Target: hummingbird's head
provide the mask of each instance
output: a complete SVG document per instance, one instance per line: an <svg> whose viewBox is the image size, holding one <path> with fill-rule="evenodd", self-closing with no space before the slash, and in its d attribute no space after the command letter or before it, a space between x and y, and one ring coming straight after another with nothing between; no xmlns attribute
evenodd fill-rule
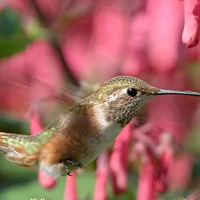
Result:
<svg viewBox="0 0 200 200"><path fill-rule="evenodd" d="M112 121L117 123L121 123L122 127L129 123L134 116L138 109L150 99L159 91L159 89L151 86L146 83L143 81L135 77L127 76L119 76L114 78L113 78L104 83L100 88L95 94L95 98L98 102L98 104L101 104L104 109L104 112L106 112L106 120L108 121L112 120Z"/></svg>
<svg viewBox="0 0 200 200"><path fill-rule="evenodd" d="M166 90L157 88L149 85L143 81L135 77L127 76L119 76L111 79L104 83L100 88L94 95L95 100L101 107L105 113L106 119L108 121L112 121L118 123L120 123L122 127L129 123L134 116L140 107L144 105L147 101L154 97L158 95L171 94L178 94L191 95L200 96L200 93L180 91L174 90Z"/></svg>

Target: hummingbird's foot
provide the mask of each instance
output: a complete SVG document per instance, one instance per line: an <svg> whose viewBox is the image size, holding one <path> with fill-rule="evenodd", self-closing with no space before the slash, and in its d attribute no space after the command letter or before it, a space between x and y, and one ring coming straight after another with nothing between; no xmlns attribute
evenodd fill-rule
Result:
<svg viewBox="0 0 200 200"><path fill-rule="evenodd" d="M67 166L68 164L79 167L79 168L83 168L83 165L82 164L77 162L73 160L68 159L63 162L64 163L64 167L66 171L68 176L71 176L71 174Z"/></svg>
<svg viewBox="0 0 200 200"><path fill-rule="evenodd" d="M68 176L72 176L67 166L64 164L64 167L66 171Z"/></svg>
<svg viewBox="0 0 200 200"><path fill-rule="evenodd" d="M77 162L74 160L68 159L64 161L64 164L68 164L79 167L80 168L84 168L82 164L78 162Z"/></svg>

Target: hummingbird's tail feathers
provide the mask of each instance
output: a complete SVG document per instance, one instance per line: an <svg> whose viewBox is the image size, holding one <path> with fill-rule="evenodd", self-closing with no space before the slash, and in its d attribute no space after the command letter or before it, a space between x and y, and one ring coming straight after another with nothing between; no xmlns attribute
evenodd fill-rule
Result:
<svg viewBox="0 0 200 200"><path fill-rule="evenodd" d="M10 133L6 133L0 132L0 154L3 154L6 158L8 160L15 163L15 164L26 167L29 167L35 164L36 161L38 156L37 154L30 154L32 155L27 154L27 153L24 147L23 142L25 142L26 138L28 139L28 136L15 134Z"/></svg>

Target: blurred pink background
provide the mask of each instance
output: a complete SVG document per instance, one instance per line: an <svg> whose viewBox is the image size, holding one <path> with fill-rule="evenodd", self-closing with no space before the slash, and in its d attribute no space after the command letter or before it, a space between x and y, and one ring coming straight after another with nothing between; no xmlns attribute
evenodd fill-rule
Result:
<svg viewBox="0 0 200 200"><path fill-rule="evenodd" d="M19 13L22 19L23 33L27 37L34 37L33 41L28 43L25 49L10 56L0 60L0 111L14 117L22 118L29 117L32 127L32 133L36 134L47 124L42 120L50 111L52 120L58 103L65 101L66 107L77 101L77 97L83 98L97 89L100 84L112 77L119 75L129 75L139 77L153 85L162 88L200 91L200 61L200 48L198 44L199 32L200 0L137 0L133 1L123 0L108 1L102 0L55 0L51 2L46 0L1 0L0 5L0 11L7 9L13 9ZM196 157L194 152L185 148L186 141L193 128L199 126L200 106L198 98L188 97L170 96L166 97L160 97L148 103L144 111L125 128L116 140L112 150L100 156L97 161L96 186L94 193L94 200L107 200L107 184L109 179L117 196L128 189L128 173L134 173L133 166L138 165L139 174L137 194L136 200L149 200L159 198L159 194L169 191L186 190L192 186L192 171ZM73 179L68 182L66 186L65 199L78 199L78 193L76 189L76 177L74 173ZM45 187L52 188L56 183L40 171L39 176L40 183ZM54 102L53 106L49 106L50 102ZM38 22L41 26L35 26ZM38 127L38 123L44 124ZM33 35L34 31L39 34Z"/></svg>

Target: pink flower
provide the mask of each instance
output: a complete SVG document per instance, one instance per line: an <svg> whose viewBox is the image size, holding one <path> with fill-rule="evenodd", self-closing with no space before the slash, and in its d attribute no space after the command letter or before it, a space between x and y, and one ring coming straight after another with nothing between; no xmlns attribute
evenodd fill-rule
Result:
<svg viewBox="0 0 200 200"><path fill-rule="evenodd" d="M172 95L169 95L165 97L157 97L148 103L148 112L150 117L150 121L158 128L164 131L168 131L172 133L175 137L175 141L180 144L184 139L185 134L186 135L189 125L189 120L183 116L188 116L192 115L192 112L194 112L194 108L190 102L191 102L191 98L190 98ZM176 73L176 71L173 71L169 74L157 74L154 79L153 85L158 86L158 84L160 88L169 88L174 89L172 88L181 89L185 90L184 89L184 78L185 77L180 74ZM187 110L182 108L187 105Z"/></svg>
<svg viewBox="0 0 200 200"><path fill-rule="evenodd" d="M106 200L107 198L107 187L109 172L108 158L108 154L106 152L102 154L97 160L96 178L96 182L94 195L94 199L97 200Z"/></svg>
<svg viewBox="0 0 200 200"><path fill-rule="evenodd" d="M112 180L114 188L115 193L118 194L122 193L127 190L128 185L127 170L128 160L127 162L128 156L128 148L131 136L131 124L130 124L126 126L120 134L115 141L115 142L110 160L110 165L112 177Z"/></svg>
<svg viewBox="0 0 200 200"><path fill-rule="evenodd" d="M199 33L200 13L200 1L198 0L184 0L184 9L185 23L183 32L182 36L182 40L185 45L190 48L191 47L193 47L197 45L199 41Z"/></svg>
<svg viewBox="0 0 200 200"><path fill-rule="evenodd" d="M40 185L41 185L45 188L49 189L53 188L56 184L56 180L51 177L51 176L47 174L43 171L39 169L38 172L38 177Z"/></svg>
<svg viewBox="0 0 200 200"><path fill-rule="evenodd" d="M148 0L147 3L147 10L149 14L149 18L151 26L149 28L148 51L147 51L149 63L150 67L151 66L156 70L160 72L166 72L171 70L175 68L179 62L180 50L180 37L182 32L183 16L183 7L181 3L177 0Z"/></svg>
<svg viewBox="0 0 200 200"><path fill-rule="evenodd" d="M182 153L184 154L179 155L170 165L168 176L168 180L170 189L173 190L182 190L187 189L191 181L192 170L194 162L193 156L187 153Z"/></svg>
<svg viewBox="0 0 200 200"><path fill-rule="evenodd" d="M158 193L162 193L165 192L168 187L168 182L167 177L170 165L173 161L174 159L174 139L173 135L169 132L162 132L162 134L161 134L158 148L159 160L159 165L157 168L157 179L155 184L155 188Z"/></svg>
<svg viewBox="0 0 200 200"><path fill-rule="evenodd" d="M149 160L145 163L143 165L140 171L139 181L138 185L137 194L137 200L154 200L155 198L155 190L154 186L155 182L155 163L153 155L150 152L149 155Z"/></svg>
<svg viewBox="0 0 200 200"><path fill-rule="evenodd" d="M145 52L148 37L150 28L150 22L148 13L143 11L144 12L139 12L132 17L130 25L130 30L128 39L126 45L126 53L125 58L122 69L122 73L138 77L148 69L146 65L147 64L147 60Z"/></svg>
<svg viewBox="0 0 200 200"><path fill-rule="evenodd" d="M64 200L78 200L78 196L76 185L76 172L72 172L71 175L73 176L68 176L67 179L66 187L64 195Z"/></svg>
<svg viewBox="0 0 200 200"><path fill-rule="evenodd" d="M168 184L167 177L169 166L173 160L174 144L173 135L168 132L164 132L160 129L156 128L156 126L151 123L149 123L137 128L134 132L134 137L136 141L133 147L132 156L134 160L138 157L141 161L143 165L142 167L143 169L141 173L144 173L141 177L146 176L147 179L140 180L141 178L140 176L139 181L141 183L140 188L141 186L145 192L147 186L147 191L151 189L148 188L152 187L152 191L154 195L164 192L167 188ZM150 170L150 166L154 172L150 178L150 174L145 175L146 170ZM141 200L143 198L148 198L148 196L143 197L143 194L138 193L139 199L142 194ZM157 166L153 165L154 160L156 155L157 160L156 165ZM149 198L152 198L152 193L148 192ZM151 183L152 177L154 181ZM138 190L141 191L142 189L139 188Z"/></svg>
<svg viewBox="0 0 200 200"><path fill-rule="evenodd" d="M0 95L1 102L0 105L0 109L6 111L11 110L21 116L29 110L31 105L37 101L47 97L55 97L62 85L64 77L59 60L54 50L49 43L45 41L37 40L27 47L24 51L14 55L8 58L1 60L0 65L0 88L1 86Z"/></svg>
<svg viewBox="0 0 200 200"><path fill-rule="evenodd" d="M102 82L114 76L119 75L121 68L122 58L123 60L124 47L127 35L127 18L122 12L118 12L121 8L119 3L114 1L112 3L98 2L100 3L96 3L98 8L93 16L92 15L79 19L79 21L74 23L71 27L69 27L68 33L63 46L64 51L73 72L77 77L97 82Z"/></svg>
<svg viewBox="0 0 200 200"><path fill-rule="evenodd" d="M30 126L31 124L31 133L32 135L36 135L37 134L43 130L42 122L41 121L39 112L35 110L34 109L31 113ZM49 189L50 188L54 187L56 183L56 180L55 180L50 176L44 172L39 169L38 175L39 181L40 184L44 187Z"/></svg>

